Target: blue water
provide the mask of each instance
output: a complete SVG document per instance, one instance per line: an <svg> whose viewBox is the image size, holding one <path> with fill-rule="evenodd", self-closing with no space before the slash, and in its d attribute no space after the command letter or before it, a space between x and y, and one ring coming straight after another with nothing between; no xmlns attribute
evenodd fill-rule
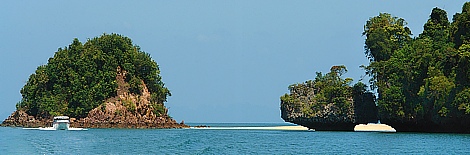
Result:
<svg viewBox="0 0 470 155"><path fill-rule="evenodd" d="M470 154L470 134L406 133L379 133L363 132L289 131L257 130L208 130L186 129L90 129L86 131L52 131L24 130L20 128L0 127L0 154L405 154ZM213 126L274 126L287 124L202 124Z"/></svg>

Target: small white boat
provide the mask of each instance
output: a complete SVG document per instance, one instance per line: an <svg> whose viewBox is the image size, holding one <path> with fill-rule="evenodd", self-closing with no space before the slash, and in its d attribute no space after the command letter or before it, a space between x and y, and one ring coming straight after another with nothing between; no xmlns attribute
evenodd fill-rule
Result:
<svg viewBox="0 0 470 155"><path fill-rule="evenodd" d="M390 126L385 124L381 124L379 120L378 123L374 123L362 124L357 125L354 127L354 131L359 132L383 132L394 133L397 131L392 127Z"/></svg>
<svg viewBox="0 0 470 155"><path fill-rule="evenodd" d="M53 128L56 130L68 130L70 126L70 124L69 117L67 116L57 116L53 118Z"/></svg>
<svg viewBox="0 0 470 155"><path fill-rule="evenodd" d="M83 128L71 128L70 125L70 121L68 116L57 116L53 118L53 120L52 127L48 127L44 128L40 127L41 128L22 128L24 129L33 130L37 129L35 130L69 130L74 131L87 130L89 129Z"/></svg>

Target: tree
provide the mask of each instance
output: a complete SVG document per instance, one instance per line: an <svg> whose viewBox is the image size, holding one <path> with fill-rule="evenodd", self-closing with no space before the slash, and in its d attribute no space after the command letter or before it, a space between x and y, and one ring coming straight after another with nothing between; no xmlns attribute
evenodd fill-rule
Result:
<svg viewBox="0 0 470 155"><path fill-rule="evenodd" d="M380 13L379 16L374 17L369 19L364 27L364 32L362 34L366 36L365 47L366 51L365 53L370 61L377 61L388 60L393 53L398 49L411 40L411 30L405 25L407 24L403 18L393 17L389 14L385 13Z"/></svg>
<svg viewBox="0 0 470 155"><path fill-rule="evenodd" d="M419 37L427 37L434 40L435 41L445 41L445 42L449 41L449 24L450 26L449 20L448 20L446 11L443 10L439 8L435 7L432 11L431 15L427 22L425 23L423 33L419 35L421 36Z"/></svg>
<svg viewBox="0 0 470 155"><path fill-rule="evenodd" d="M457 13L453 16L453 20L451 28L452 35L452 39L455 44L455 48L459 48L462 44L466 44L470 43L470 23L467 22L470 21L470 3L468 3L468 2L463 5L461 13Z"/></svg>

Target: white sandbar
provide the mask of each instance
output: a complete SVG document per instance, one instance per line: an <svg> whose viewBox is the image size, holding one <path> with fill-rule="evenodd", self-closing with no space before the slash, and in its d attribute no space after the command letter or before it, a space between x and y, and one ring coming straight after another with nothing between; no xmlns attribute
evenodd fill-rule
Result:
<svg viewBox="0 0 470 155"><path fill-rule="evenodd" d="M369 132L396 132L396 130L392 127L388 125L384 124L381 124L369 123L367 124L360 124L355 126L354 131Z"/></svg>
<svg viewBox="0 0 470 155"><path fill-rule="evenodd" d="M306 127L300 126L275 126L271 127L192 127L189 129L204 129L221 130L295 130L300 131L304 130L305 131L310 130Z"/></svg>

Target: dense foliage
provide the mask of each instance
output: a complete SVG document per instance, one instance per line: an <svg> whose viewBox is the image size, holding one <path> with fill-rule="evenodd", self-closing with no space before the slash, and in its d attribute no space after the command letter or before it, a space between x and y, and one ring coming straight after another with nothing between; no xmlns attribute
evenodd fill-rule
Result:
<svg viewBox="0 0 470 155"><path fill-rule="evenodd" d="M67 47L63 48L59 48L54 57L50 58L47 64L38 67L34 74L31 75L25 86L21 89L22 99L17 105L17 109L25 110L29 115L46 117L48 116L67 115L73 117L85 117L90 110L104 103L106 99L116 96L117 92L117 80L116 82L117 68L119 67L126 71L126 81L129 85L129 92L136 94L141 93L143 80L151 94L151 103L158 105L163 105L170 93L161 80L157 63L153 61L148 53L142 52L138 46L132 44L130 39L117 34L103 34L102 36L90 39L86 43L82 44L78 39L74 39L72 43Z"/></svg>
<svg viewBox="0 0 470 155"><path fill-rule="evenodd" d="M450 120L457 121L470 116L470 26L470 3L466 2L463 7L461 13L456 13L453 17L453 21L449 22L446 11L438 8L433 9L429 19L424 25L424 30L419 36L412 38L410 29L406 25L406 20L383 13L369 19L364 27L363 35L366 36L365 45L366 55L370 61L369 66L364 66L366 73L372 77L371 82L373 88L377 88L378 96L378 108L381 119L394 122L402 122L411 124L428 123L441 125Z"/></svg>
<svg viewBox="0 0 470 155"><path fill-rule="evenodd" d="M340 77L347 72L346 66L333 66L328 73L323 75L321 72L317 72L314 80L309 80L304 83L294 84L289 86L290 94L283 95L280 99L282 104L287 104L295 106L304 116L309 117L316 117L321 111L325 110L325 106L332 103L337 111L338 114L347 114L351 107L353 101L352 100L353 89L350 85L353 79L349 78L344 79Z"/></svg>

